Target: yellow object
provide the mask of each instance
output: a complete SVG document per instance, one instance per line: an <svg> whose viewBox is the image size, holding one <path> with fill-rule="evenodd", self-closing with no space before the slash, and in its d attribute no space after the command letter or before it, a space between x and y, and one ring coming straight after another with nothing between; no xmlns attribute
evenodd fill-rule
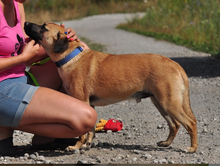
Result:
<svg viewBox="0 0 220 166"><path fill-rule="evenodd" d="M100 119L99 123L107 123L107 121L108 120Z"/></svg>
<svg viewBox="0 0 220 166"><path fill-rule="evenodd" d="M96 125L95 131L98 132L96 131L100 131L104 130L104 127L108 121L103 119L100 119L99 123L96 124Z"/></svg>
<svg viewBox="0 0 220 166"><path fill-rule="evenodd" d="M104 127L106 123L98 123L96 126L97 128L102 127Z"/></svg>
<svg viewBox="0 0 220 166"><path fill-rule="evenodd" d="M96 133L97 131L101 131L104 130L104 127L96 127L95 129Z"/></svg>

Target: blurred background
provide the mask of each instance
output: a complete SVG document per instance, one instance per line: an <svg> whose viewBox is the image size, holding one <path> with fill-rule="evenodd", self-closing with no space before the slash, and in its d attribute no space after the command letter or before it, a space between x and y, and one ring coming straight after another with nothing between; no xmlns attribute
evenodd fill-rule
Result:
<svg viewBox="0 0 220 166"><path fill-rule="evenodd" d="M37 23L42 23L50 21L59 21L75 19L79 19L88 16L100 14L121 13L128 13L145 12L145 16L142 18L136 18L129 20L126 24L122 24L117 27L120 28L145 35L154 37L154 38L166 40L176 44L183 45L194 50L209 53L215 57L220 58L220 8L220 0L210 0L212 1L204 0L27 0L24 4L26 15L26 20Z"/></svg>

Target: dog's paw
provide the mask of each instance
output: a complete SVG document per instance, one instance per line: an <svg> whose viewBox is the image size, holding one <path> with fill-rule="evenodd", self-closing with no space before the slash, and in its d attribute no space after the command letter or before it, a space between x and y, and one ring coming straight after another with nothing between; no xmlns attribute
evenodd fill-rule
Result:
<svg viewBox="0 0 220 166"><path fill-rule="evenodd" d="M157 143L158 146L163 147L167 147L171 144L166 141L161 141Z"/></svg>
<svg viewBox="0 0 220 166"><path fill-rule="evenodd" d="M196 152L196 148L193 147L189 147L185 149L182 149L182 152L187 153L192 153Z"/></svg>
<svg viewBox="0 0 220 166"><path fill-rule="evenodd" d="M79 150L79 147L75 146L69 146L64 150L67 152L76 152L74 151Z"/></svg>
<svg viewBox="0 0 220 166"><path fill-rule="evenodd" d="M84 144L83 144L81 148L81 149L90 150L91 146L91 144L92 143L88 142Z"/></svg>

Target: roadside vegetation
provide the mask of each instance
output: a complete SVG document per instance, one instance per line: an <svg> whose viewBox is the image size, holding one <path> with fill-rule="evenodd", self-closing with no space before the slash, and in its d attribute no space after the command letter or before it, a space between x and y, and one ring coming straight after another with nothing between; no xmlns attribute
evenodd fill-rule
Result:
<svg viewBox="0 0 220 166"><path fill-rule="evenodd" d="M141 12L145 12L147 6L144 2L143 0L26 0L24 4L26 15L26 19L30 21L32 20L38 23L41 23L47 21L60 21L74 19L82 18L88 16L100 14L113 13L128 13Z"/></svg>
<svg viewBox="0 0 220 166"><path fill-rule="evenodd" d="M208 0L149 0L145 2L148 4L144 18L135 18L127 23L119 25L118 28L120 28L141 34L159 39L167 40L176 44L183 45L191 49L212 54L215 57L220 58L220 1L216 0L206 1Z"/></svg>
<svg viewBox="0 0 220 166"><path fill-rule="evenodd" d="M26 20L38 23L42 23L48 21L59 21L82 18L88 16L99 14L116 13L125 13L146 12L145 16L142 18L134 18L126 23L118 26L119 28L160 39L169 41L179 45L183 45L191 49L198 51L209 53L216 57L220 58L220 8L220 1L216 0L206 1L208 0L26 0L25 5L24 3L26 14Z"/></svg>

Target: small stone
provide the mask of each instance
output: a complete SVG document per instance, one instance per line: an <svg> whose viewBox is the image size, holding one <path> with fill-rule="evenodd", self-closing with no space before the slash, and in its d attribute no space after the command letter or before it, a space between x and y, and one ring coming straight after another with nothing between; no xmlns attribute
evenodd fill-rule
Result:
<svg viewBox="0 0 220 166"><path fill-rule="evenodd" d="M20 160L24 160L24 157L22 156L19 157Z"/></svg>
<svg viewBox="0 0 220 166"><path fill-rule="evenodd" d="M34 152L35 156L38 157L39 156L38 152Z"/></svg>
<svg viewBox="0 0 220 166"><path fill-rule="evenodd" d="M159 160L159 163L162 164L166 164L167 162L167 160L166 159L163 159Z"/></svg>
<svg viewBox="0 0 220 166"><path fill-rule="evenodd" d="M75 154L79 154L80 152L80 150L78 149L74 149L73 153Z"/></svg>
<svg viewBox="0 0 220 166"><path fill-rule="evenodd" d="M85 150L83 149L81 149L80 152L80 154L85 154Z"/></svg>
<svg viewBox="0 0 220 166"><path fill-rule="evenodd" d="M163 128L162 125L158 125L157 128L158 129L162 129Z"/></svg>
<svg viewBox="0 0 220 166"><path fill-rule="evenodd" d="M41 161L36 161L36 164L43 164L43 162Z"/></svg>
<svg viewBox="0 0 220 166"><path fill-rule="evenodd" d="M141 151L137 150L132 151L136 154L140 154L140 152Z"/></svg>
<svg viewBox="0 0 220 166"><path fill-rule="evenodd" d="M39 156L35 158L37 159L35 160L41 161L45 161L45 157L43 156Z"/></svg>
<svg viewBox="0 0 220 166"><path fill-rule="evenodd" d="M97 156L96 161L99 163L101 163L101 159L98 157Z"/></svg>
<svg viewBox="0 0 220 166"><path fill-rule="evenodd" d="M125 137L126 140L131 139L131 134L130 134Z"/></svg>
<svg viewBox="0 0 220 166"><path fill-rule="evenodd" d="M36 155L34 154L32 154L28 157L31 159L35 160L36 159Z"/></svg>
<svg viewBox="0 0 220 166"><path fill-rule="evenodd" d="M158 158L157 160L156 158L153 162L154 164L158 164L159 162Z"/></svg>
<svg viewBox="0 0 220 166"><path fill-rule="evenodd" d="M152 157L150 154L145 154L141 157L147 159L149 160L153 158Z"/></svg>
<svg viewBox="0 0 220 166"><path fill-rule="evenodd" d="M203 128L202 134L203 133L208 133L208 130L206 126Z"/></svg>
<svg viewBox="0 0 220 166"><path fill-rule="evenodd" d="M109 134L113 132L111 130L107 130L107 131L105 132Z"/></svg>
<svg viewBox="0 0 220 166"><path fill-rule="evenodd" d="M176 163L172 160L167 162L169 163L167 164L172 164Z"/></svg>
<svg viewBox="0 0 220 166"><path fill-rule="evenodd" d="M25 153L24 156L25 157L29 158L29 154L27 153Z"/></svg>
<svg viewBox="0 0 220 166"><path fill-rule="evenodd" d="M44 164L51 164L51 161L50 160L46 160L45 159Z"/></svg>

